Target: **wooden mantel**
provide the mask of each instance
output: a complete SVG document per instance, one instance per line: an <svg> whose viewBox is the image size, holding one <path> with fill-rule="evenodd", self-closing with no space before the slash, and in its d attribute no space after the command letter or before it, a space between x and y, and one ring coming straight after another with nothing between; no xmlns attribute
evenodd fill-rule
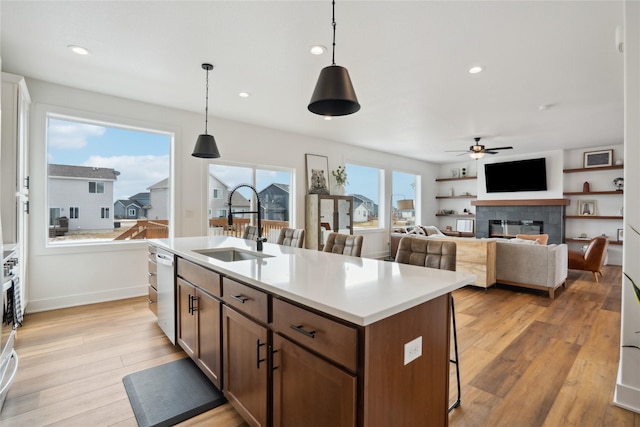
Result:
<svg viewBox="0 0 640 427"><path fill-rule="evenodd" d="M566 199L518 199L488 200L479 200L471 201L471 205L478 206L561 206L570 204L570 199Z"/></svg>

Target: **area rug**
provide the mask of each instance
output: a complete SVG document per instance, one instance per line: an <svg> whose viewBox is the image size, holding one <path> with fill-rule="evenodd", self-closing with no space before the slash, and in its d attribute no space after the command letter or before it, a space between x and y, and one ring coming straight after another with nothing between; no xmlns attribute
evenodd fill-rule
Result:
<svg viewBox="0 0 640 427"><path fill-rule="evenodd" d="M200 370L190 358L185 358L128 375L122 379L139 427L162 427L171 426L214 408L226 402L223 395Z"/></svg>

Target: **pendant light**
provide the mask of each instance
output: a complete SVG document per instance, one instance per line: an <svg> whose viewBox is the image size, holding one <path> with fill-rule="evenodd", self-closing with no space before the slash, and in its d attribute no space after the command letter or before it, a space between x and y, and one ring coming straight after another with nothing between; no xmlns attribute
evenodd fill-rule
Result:
<svg viewBox="0 0 640 427"><path fill-rule="evenodd" d="M213 69L213 65L206 63L202 64L202 69L206 70L206 95L205 118L205 133L198 136L192 155L192 156L202 158L219 158L220 156L214 137L208 134L208 101L209 81L208 77L209 71Z"/></svg>
<svg viewBox="0 0 640 427"><path fill-rule="evenodd" d="M360 105L358 102L347 68L335 65L335 34L336 30L335 13L335 0L332 3L333 14L332 18L333 36L333 42L332 65L322 69L309 104L308 110L316 114L326 116L340 116L352 114L360 110Z"/></svg>

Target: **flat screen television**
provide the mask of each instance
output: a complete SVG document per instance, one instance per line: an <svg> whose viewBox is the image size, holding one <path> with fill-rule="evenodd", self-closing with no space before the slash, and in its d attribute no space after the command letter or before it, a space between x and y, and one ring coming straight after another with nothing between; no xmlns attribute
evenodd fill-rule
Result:
<svg viewBox="0 0 640 427"><path fill-rule="evenodd" d="M485 180L487 193L508 192L539 191L547 191L546 164L546 158L537 158L524 160L498 163L485 164Z"/></svg>

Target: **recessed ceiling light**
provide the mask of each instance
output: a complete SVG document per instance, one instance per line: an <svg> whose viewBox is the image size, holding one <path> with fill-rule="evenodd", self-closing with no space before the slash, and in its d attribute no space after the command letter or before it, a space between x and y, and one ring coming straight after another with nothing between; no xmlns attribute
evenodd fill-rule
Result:
<svg viewBox="0 0 640 427"><path fill-rule="evenodd" d="M90 53L91 52L87 49L83 47L75 45L71 45L67 46L70 50L79 55L89 55Z"/></svg>
<svg viewBox="0 0 640 427"><path fill-rule="evenodd" d="M241 92L237 95L239 95L239 97L244 98L248 98L251 94L247 92Z"/></svg>
<svg viewBox="0 0 640 427"><path fill-rule="evenodd" d="M321 55L326 52L326 47L321 45L315 45L310 48L310 53L314 55Z"/></svg>
<svg viewBox="0 0 640 427"><path fill-rule="evenodd" d="M332 120L332 116L324 116L324 120L327 121L328 121Z"/></svg>
<svg viewBox="0 0 640 427"><path fill-rule="evenodd" d="M471 74L476 74L482 72L484 69L484 67L480 66L473 66L467 71Z"/></svg>

